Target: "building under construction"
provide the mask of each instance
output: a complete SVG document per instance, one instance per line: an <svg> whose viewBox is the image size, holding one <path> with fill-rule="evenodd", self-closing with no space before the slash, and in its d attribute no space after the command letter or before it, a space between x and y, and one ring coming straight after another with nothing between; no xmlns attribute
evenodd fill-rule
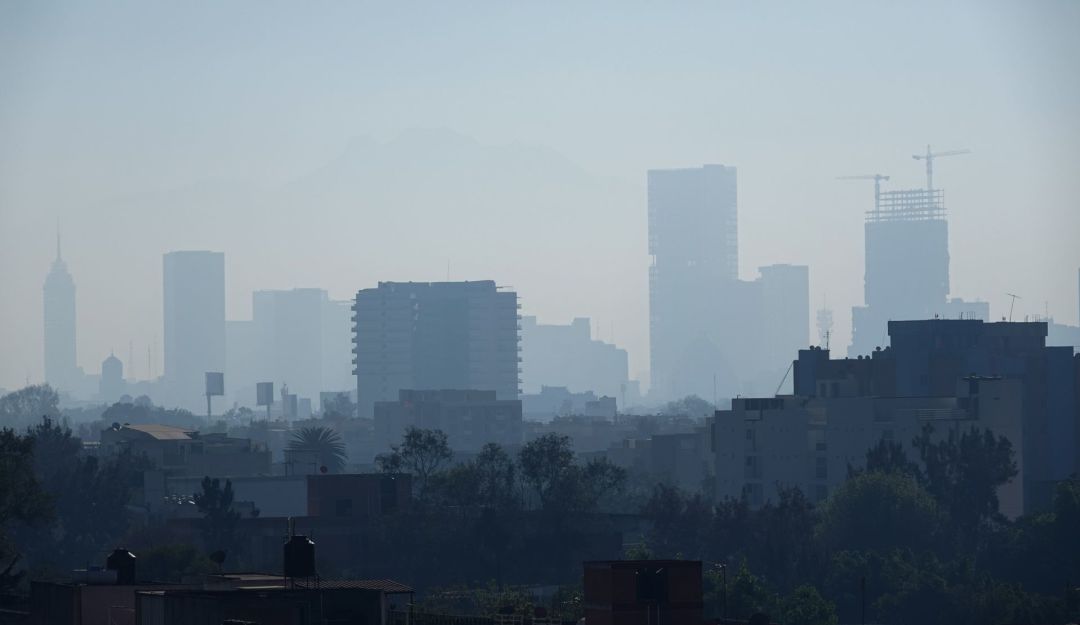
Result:
<svg viewBox="0 0 1080 625"><path fill-rule="evenodd" d="M864 305L852 309L852 342L848 356L864 355L887 343L887 321L941 318L968 318L989 319L988 303L950 299L948 228L943 190L933 188L932 162L935 157L966 153L962 151L931 153L928 146L926 155L917 155L915 159L927 161L927 188L881 192L876 183L874 209L866 212L865 231L865 248ZM875 182L888 177L874 175Z"/></svg>

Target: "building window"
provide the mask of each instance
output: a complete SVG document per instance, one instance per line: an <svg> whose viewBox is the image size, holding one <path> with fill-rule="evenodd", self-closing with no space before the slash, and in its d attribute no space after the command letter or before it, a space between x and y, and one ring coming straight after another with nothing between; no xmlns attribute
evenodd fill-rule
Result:
<svg viewBox="0 0 1080 625"><path fill-rule="evenodd" d="M817 457L815 460L815 479L827 479L827 457Z"/></svg>
<svg viewBox="0 0 1080 625"><path fill-rule="evenodd" d="M746 456L745 458L744 477L748 479L757 479L761 477L761 468L759 458L758 456Z"/></svg>

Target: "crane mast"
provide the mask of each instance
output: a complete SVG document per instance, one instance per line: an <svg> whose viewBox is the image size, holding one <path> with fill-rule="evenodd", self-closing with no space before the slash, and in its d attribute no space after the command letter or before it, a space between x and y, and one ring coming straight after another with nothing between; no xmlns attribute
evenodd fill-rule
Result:
<svg viewBox="0 0 1080 625"><path fill-rule="evenodd" d="M927 179L926 188L928 193L933 190L933 163L934 159L940 157L960 155L970 153L970 150L966 149L954 150L935 153L931 151L931 147L928 143L925 155L916 154L911 157L916 160L925 160L926 166L926 175Z"/></svg>

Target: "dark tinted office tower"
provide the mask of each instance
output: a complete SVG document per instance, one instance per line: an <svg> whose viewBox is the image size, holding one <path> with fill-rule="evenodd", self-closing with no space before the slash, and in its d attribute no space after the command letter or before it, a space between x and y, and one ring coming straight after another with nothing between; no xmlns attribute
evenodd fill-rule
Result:
<svg viewBox="0 0 1080 625"><path fill-rule="evenodd" d="M661 397L674 397L695 389L682 389L678 370L685 364L711 359L716 344L723 342L716 334L722 324L720 320L724 300L723 285L734 282L738 275L736 168L719 165L706 165L700 168L648 171L648 201L650 272L650 368L653 393ZM697 370L703 367L696 365L688 368Z"/></svg>
<svg viewBox="0 0 1080 625"><path fill-rule="evenodd" d="M61 256L59 237L58 235L56 257L47 276L43 287L44 319L44 364L46 381L56 389L71 392L75 383L78 372L76 361L76 325L75 284Z"/></svg>
<svg viewBox="0 0 1080 625"><path fill-rule="evenodd" d="M865 275L864 292L865 306L853 308L853 335L849 356L864 355L885 344L888 321L926 319L944 312L949 286L948 228L942 189L914 189L882 192L879 206L867 213L865 227Z"/></svg>
<svg viewBox="0 0 1080 625"><path fill-rule="evenodd" d="M205 408L205 373L209 371L225 371L225 293L224 254L219 252L199 251L178 251L165 254L163 258L164 376L170 401L179 406L194 410Z"/></svg>
<svg viewBox="0 0 1080 625"><path fill-rule="evenodd" d="M360 290L356 296L354 306L354 371L357 377L358 407L360 416L372 416L375 401L397 401L399 390L494 390L498 399L519 399L519 321L516 292L499 290L493 281L471 282L408 283L380 282L377 288Z"/></svg>

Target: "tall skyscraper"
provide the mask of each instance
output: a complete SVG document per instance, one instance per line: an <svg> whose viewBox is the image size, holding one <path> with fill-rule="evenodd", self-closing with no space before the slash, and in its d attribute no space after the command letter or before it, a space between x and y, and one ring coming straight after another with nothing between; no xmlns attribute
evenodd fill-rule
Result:
<svg viewBox="0 0 1080 625"><path fill-rule="evenodd" d="M209 371L223 371L226 363L225 322L225 274L223 253L206 251L178 251L165 254L163 258L164 330L164 378L170 402L195 411L205 407L205 373Z"/></svg>
<svg viewBox="0 0 1080 625"><path fill-rule="evenodd" d="M58 232L56 244L56 257L46 278L43 288L44 318L44 356L45 378L48 383L58 390L72 392L77 384L80 376L76 361L76 315L75 284L62 258Z"/></svg>
<svg viewBox="0 0 1080 625"><path fill-rule="evenodd" d="M699 390L682 384L686 377L679 371L707 369L705 375L711 378L719 366L717 348L723 316L724 286L736 282L738 275L737 184L736 168L719 165L706 165L701 168L648 171L648 200L650 273L650 360L652 391L658 397L672 397Z"/></svg>
<svg viewBox="0 0 1080 625"><path fill-rule="evenodd" d="M359 416L372 416L375 401L398 401L398 390L470 390L495 391L498 399L519 399L519 318L516 292L499 290L493 281L406 283L380 282L377 288L360 290L353 306L355 324L354 347Z"/></svg>

